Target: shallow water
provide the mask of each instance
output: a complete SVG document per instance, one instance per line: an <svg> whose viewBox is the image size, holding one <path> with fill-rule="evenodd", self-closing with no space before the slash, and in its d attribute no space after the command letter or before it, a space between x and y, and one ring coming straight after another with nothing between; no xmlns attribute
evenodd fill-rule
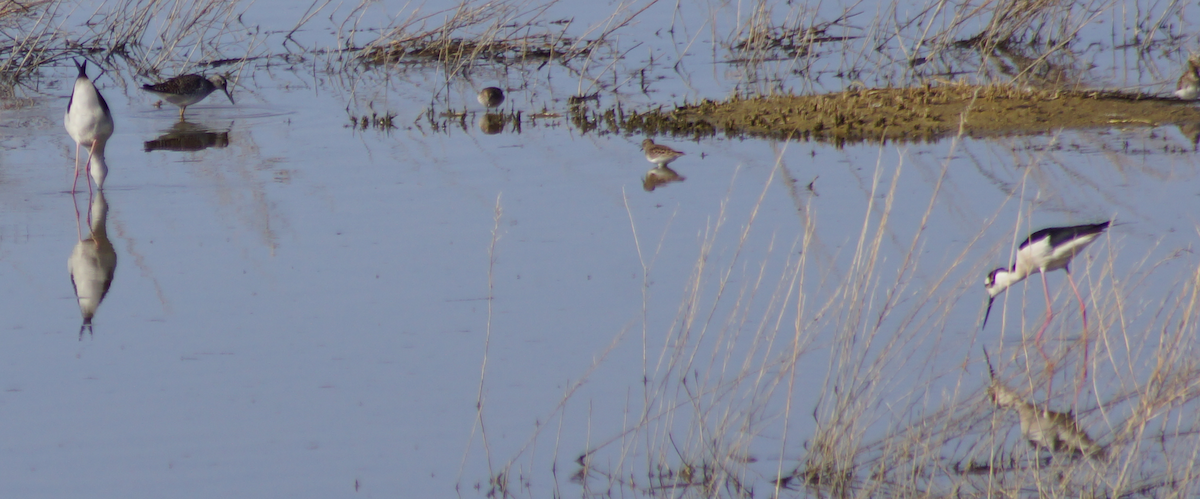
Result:
<svg viewBox="0 0 1200 499"><path fill-rule="evenodd" d="M1194 245L1200 202L1195 144L1175 127L1066 131L1048 136L848 147L729 138L692 141L655 137L687 154L670 166L686 179L645 191L641 136L582 134L565 118L527 118L544 107L565 116L579 79L556 67L551 78L498 69L446 84L434 68L367 69L351 78L262 63L242 67L233 106L218 95L188 109L185 127L170 104L157 109L129 74L97 77L118 124L107 150L105 232L117 254L114 278L86 333L65 261L88 231L88 209L100 199L68 194L75 149L61 122L73 70L47 67L31 100L0 113L0 284L7 299L0 307L0 417L9 429L0 456L5 496L16 497L367 496L485 494L489 478L511 463L511 487L579 495L573 461L586 450L603 449L647 409L686 403L685 390L667 382L690 376L721 411L743 396L771 422L745 431L760 473L794 467L840 350L905 353L885 360L872 392L884 404L908 394L927 395L932 408L958 384L986 384L979 346L1002 352L1010 375L1042 362L1020 339L1039 328L1045 307L1036 276L999 299L987 331L980 331L984 273L1009 261L1009 247L1034 228L1115 219L1118 223L1072 265L1077 279L1103 310L1115 283L1130 283L1128 329L1141 331L1158 320L1150 311L1181 290L1196 267ZM738 81L698 52L690 70L645 94L618 88L601 99L638 104L727 95ZM759 399L730 379L750 372L780 377L798 310L806 328L796 386ZM1048 334L1051 347L1075 359L1079 311L1061 272L1048 275L1058 314ZM474 90L495 83L511 89L503 109L525 113L520 131L484 134ZM657 54L677 53L678 42L645 27L672 16L665 7L629 34ZM355 117L374 112L395 114L395 129L354 128L346 110ZM1083 392L1083 408L1106 400L1116 367ZM1056 400L1068 406L1076 370L1055 375ZM1125 350L1114 336L1103 352L1133 364L1151 353ZM281 9L273 29L290 29L299 14ZM434 110L467 110L464 120L427 117ZM271 4L258 3L248 17L267 24ZM879 320L880 337L867 335L886 302L897 311ZM1111 308L1088 315L1093 324L1118 321ZM1086 424L1102 436L1116 424L1092 417ZM878 257L859 257L862 234L868 249L878 235ZM649 61L636 51L622 62L625 71ZM853 320L853 301L862 300L868 320ZM617 456L598 453L610 469L619 469ZM694 37L703 21L680 20ZM849 344L837 331L859 331Z"/></svg>

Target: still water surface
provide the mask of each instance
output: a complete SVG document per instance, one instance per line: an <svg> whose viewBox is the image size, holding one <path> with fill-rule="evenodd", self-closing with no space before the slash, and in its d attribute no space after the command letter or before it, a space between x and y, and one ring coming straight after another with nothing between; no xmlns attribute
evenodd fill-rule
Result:
<svg viewBox="0 0 1200 499"><path fill-rule="evenodd" d="M504 110L565 112L575 85L525 84L499 72L438 84L439 75L411 68L398 78L367 69L350 92L342 78L251 64L243 68L232 106L219 95L189 108L187 121L122 79L96 77L118 123L106 153L110 171L102 197L68 193L74 146L60 123L74 69L48 67L32 100L2 111L0 151L0 384L0 420L6 421L0 463L0 488L7 497L366 497L482 495L488 478L511 459L533 490L579 493L567 470L580 454L619 436L644 405L643 380L702 372L719 377L734 372L721 363L770 362L781 350L746 343L756 332L796 321L798 293L808 293L803 321L822 322L837 283L856 267L860 233L880 236L876 267L862 288L877 309L899 274L907 284L894 306L918 321L886 320L905 334L906 365L880 383L905 393L987 382L978 347L1007 351L1017 364L1041 362L1020 353L1020 331L1039 327L1044 309L1038 277L1011 289L1007 310L999 300L989 330L980 332L983 273L1006 263L1012 241L1039 227L1114 219L1119 222L1073 265L1084 292L1098 292L1141 268L1137 306L1154 308L1194 270L1200 186L1192 141L1173 127L1061 132L1047 136L847 147L750 139L656 139L687 154L671 165L685 180L645 191L641 136L581 134L562 117L529 121L491 136L474 125L483 112L473 91L493 83L511 89ZM762 461L762 473L794 467L838 344L831 334L811 337L789 401L795 407L788 448L778 427L745 450ZM66 261L82 240L110 241L117 266L90 330L85 331ZM1059 309L1051 345L1070 346L1079 317L1060 272L1048 277ZM668 82L654 95L617 93L616 100L668 103L684 95L718 98L730 92L723 74L705 86L683 90ZM695 331L699 359L666 370L660 360L685 330ZM432 129L426 116L434 92L434 109L467 109L466 125ZM394 112L394 130L350 126L347 113ZM664 7L641 18L642 29L672 17ZM1105 388L1087 388L1082 406L1094 408ZM666 37L646 36L656 51L675 50ZM296 21L280 12L273 24L284 30ZM260 3L249 13L267 20L269 7ZM1094 434L1108 434L1104 421L1090 420ZM791 279L803 254L805 280ZM1054 382L1072 388L1073 370ZM628 65L648 60L633 52Z"/></svg>

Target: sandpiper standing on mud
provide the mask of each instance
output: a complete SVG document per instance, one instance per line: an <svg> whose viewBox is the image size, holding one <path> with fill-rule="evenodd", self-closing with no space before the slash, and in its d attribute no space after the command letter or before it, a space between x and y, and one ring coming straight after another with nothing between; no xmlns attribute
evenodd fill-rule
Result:
<svg viewBox="0 0 1200 499"><path fill-rule="evenodd" d="M69 134L77 144L75 162L75 177L71 192L75 194L79 170L79 150L82 145L88 147L87 168L98 189L102 188L107 169L104 159L104 147L114 131L114 122L109 108L105 100L86 73L87 60L82 63L75 62L78 72L64 118L64 125Z"/></svg>
<svg viewBox="0 0 1200 499"><path fill-rule="evenodd" d="M154 85L142 85L142 89L152 93L171 103L180 107L180 120L183 120L186 107L202 100L214 91L218 89L222 90L229 99L231 104L235 104L233 99L228 90L226 78L217 74L206 78L194 73L175 77Z"/></svg>
<svg viewBox="0 0 1200 499"><path fill-rule="evenodd" d="M683 152L678 151L666 146L654 143L652 139L645 139L642 143L642 148L648 161L654 163L660 167L664 167L684 154Z"/></svg>

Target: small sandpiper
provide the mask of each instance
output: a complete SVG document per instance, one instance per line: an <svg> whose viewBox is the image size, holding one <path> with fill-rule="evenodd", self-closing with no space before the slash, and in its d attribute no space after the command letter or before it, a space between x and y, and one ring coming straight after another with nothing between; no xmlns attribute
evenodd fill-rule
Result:
<svg viewBox="0 0 1200 499"><path fill-rule="evenodd" d="M642 143L642 148L648 161L654 163L660 167L664 167L679 157L684 155L684 153L663 145L656 144L650 139L645 139Z"/></svg>
<svg viewBox="0 0 1200 499"><path fill-rule="evenodd" d="M1177 90L1173 93L1182 100L1192 100L1200 96L1200 68L1194 58L1189 58L1188 63L1188 67L1178 81L1177 86Z"/></svg>
<svg viewBox="0 0 1200 499"><path fill-rule="evenodd" d="M175 77L154 85L142 85L142 89L157 95L168 102L180 107L180 119L183 120L186 107L202 100L214 91L218 89L222 90L229 99L231 104L235 104L233 99L228 90L226 79L218 74L206 78L195 73Z"/></svg>
<svg viewBox="0 0 1200 499"><path fill-rule="evenodd" d="M488 87L481 90L478 94L477 98L479 103L489 108L493 108L499 106L504 102L505 98L504 92L500 88L494 87Z"/></svg>

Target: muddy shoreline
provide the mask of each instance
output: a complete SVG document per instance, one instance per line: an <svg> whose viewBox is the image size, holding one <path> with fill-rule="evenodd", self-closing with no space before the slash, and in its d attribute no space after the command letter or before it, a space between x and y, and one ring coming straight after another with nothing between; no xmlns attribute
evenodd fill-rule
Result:
<svg viewBox="0 0 1200 499"><path fill-rule="evenodd" d="M605 112L598 121L616 120L624 131L699 137L721 134L844 143L871 141L932 141L961 134L972 138L1037 134L1070 129L1200 123L1200 108L1186 101L1149 95L1106 91L1031 90L999 85L983 86L951 84L902 89L868 89L813 96L773 96L747 99L735 98L721 102L707 101L645 112L623 113L619 110Z"/></svg>

